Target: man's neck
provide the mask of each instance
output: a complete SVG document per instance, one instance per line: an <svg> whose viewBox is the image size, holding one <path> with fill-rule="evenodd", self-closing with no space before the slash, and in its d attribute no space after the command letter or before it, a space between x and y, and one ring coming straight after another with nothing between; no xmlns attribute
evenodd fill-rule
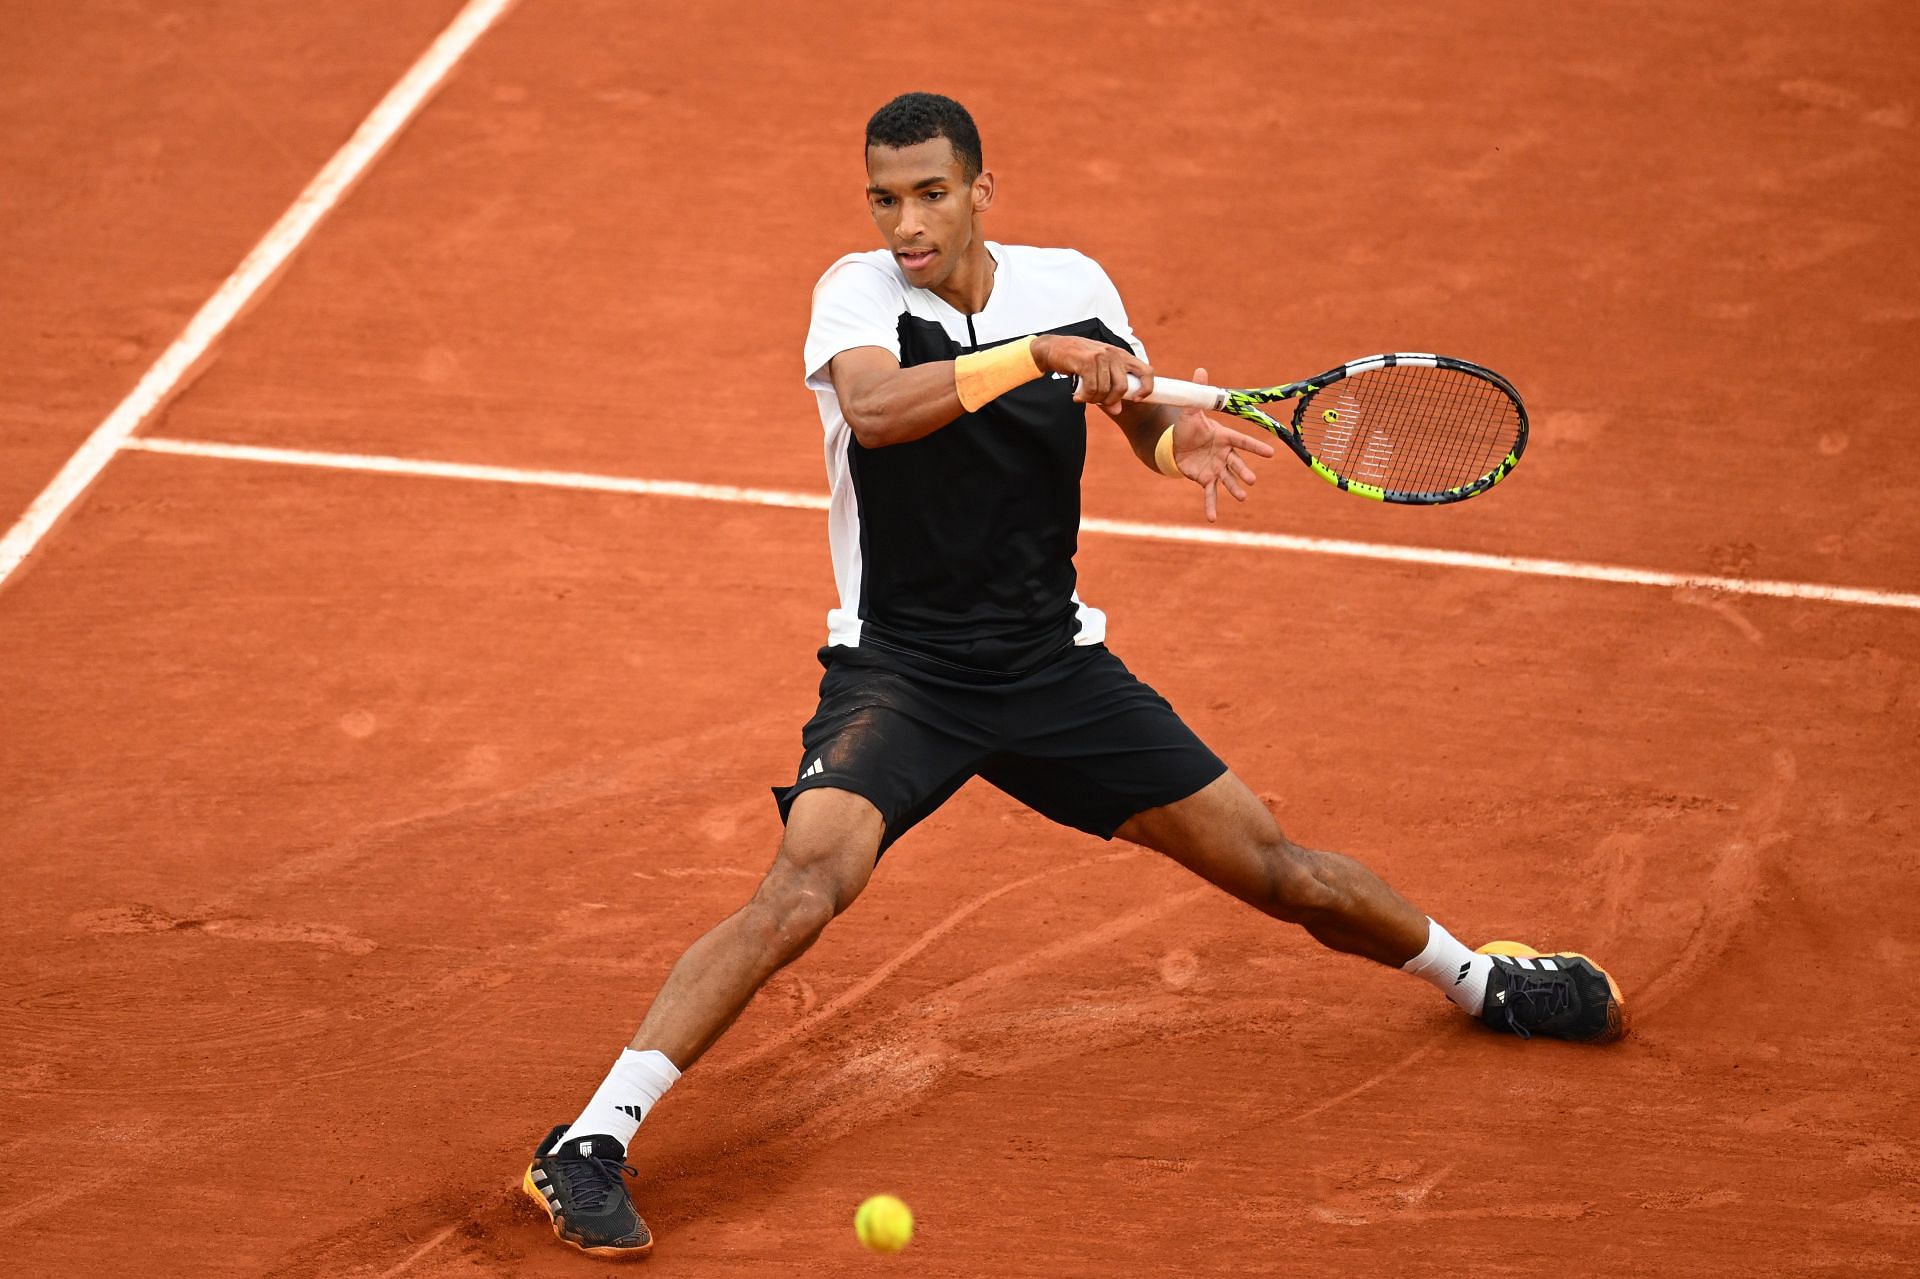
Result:
<svg viewBox="0 0 1920 1279"><path fill-rule="evenodd" d="M942 285L931 291L956 310L967 315L977 314L984 309L993 289L996 271L996 264L984 241L976 235L964 260Z"/></svg>

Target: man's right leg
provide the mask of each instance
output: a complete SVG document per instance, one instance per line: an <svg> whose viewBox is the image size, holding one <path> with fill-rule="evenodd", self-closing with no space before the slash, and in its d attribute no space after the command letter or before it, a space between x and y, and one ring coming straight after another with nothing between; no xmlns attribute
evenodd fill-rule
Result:
<svg viewBox="0 0 1920 1279"><path fill-rule="evenodd" d="M882 816L868 800L847 791L819 787L796 796L777 857L750 901L695 942L675 964L631 1041L633 1051L659 1051L684 1071L726 1030L765 982L808 948L834 917L849 907L867 883L875 865L884 830Z"/></svg>
<svg viewBox="0 0 1920 1279"><path fill-rule="evenodd" d="M871 877L884 833L883 817L869 801L848 791L822 787L795 796L777 857L750 901L695 942L675 964L625 1052L575 1123L552 1130L527 1172L522 1188L549 1212L559 1238L585 1251L603 1257L639 1257L651 1248L651 1236L632 1205L622 1178L626 1149L642 1119L666 1088L722 1035L768 979L806 950L830 921L852 903Z"/></svg>

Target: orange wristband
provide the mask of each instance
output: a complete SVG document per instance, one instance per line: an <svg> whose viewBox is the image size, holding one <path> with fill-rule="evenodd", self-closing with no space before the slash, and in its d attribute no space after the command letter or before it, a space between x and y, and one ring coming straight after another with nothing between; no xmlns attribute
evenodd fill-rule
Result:
<svg viewBox="0 0 1920 1279"><path fill-rule="evenodd" d="M988 350L962 355L954 361L956 390L961 403L968 412L975 412L1008 391L1040 377L1041 371L1032 354L1032 335Z"/></svg>
<svg viewBox="0 0 1920 1279"><path fill-rule="evenodd" d="M1172 478L1182 478L1181 474L1174 459L1174 426L1169 426L1160 437L1156 445L1154 456L1155 467L1162 473Z"/></svg>

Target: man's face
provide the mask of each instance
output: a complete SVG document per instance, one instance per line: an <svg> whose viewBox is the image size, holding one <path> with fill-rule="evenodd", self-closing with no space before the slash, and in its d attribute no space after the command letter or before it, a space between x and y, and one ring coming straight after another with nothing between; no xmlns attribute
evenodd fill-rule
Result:
<svg viewBox="0 0 1920 1279"><path fill-rule="evenodd" d="M984 173L968 183L949 139L941 137L903 148L867 147L869 210L887 245L914 287L932 289L944 284L961 262L973 239L973 216L991 205L992 177Z"/></svg>

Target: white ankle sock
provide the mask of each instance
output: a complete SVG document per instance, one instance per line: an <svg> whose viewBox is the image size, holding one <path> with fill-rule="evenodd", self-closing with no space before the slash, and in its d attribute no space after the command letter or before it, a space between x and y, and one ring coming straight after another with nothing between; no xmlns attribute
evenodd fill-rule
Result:
<svg viewBox="0 0 1920 1279"><path fill-rule="evenodd" d="M655 1050L638 1051L628 1048L621 1055L586 1107L564 1135L563 1142L590 1135L610 1135L626 1149L646 1115L681 1073L663 1053Z"/></svg>
<svg viewBox="0 0 1920 1279"><path fill-rule="evenodd" d="M1491 957L1474 953L1453 937L1435 921L1429 919L1428 941L1421 953L1402 966L1403 970L1418 976L1442 991L1455 1004L1471 1015L1479 1015L1483 1007L1488 976L1493 966Z"/></svg>

